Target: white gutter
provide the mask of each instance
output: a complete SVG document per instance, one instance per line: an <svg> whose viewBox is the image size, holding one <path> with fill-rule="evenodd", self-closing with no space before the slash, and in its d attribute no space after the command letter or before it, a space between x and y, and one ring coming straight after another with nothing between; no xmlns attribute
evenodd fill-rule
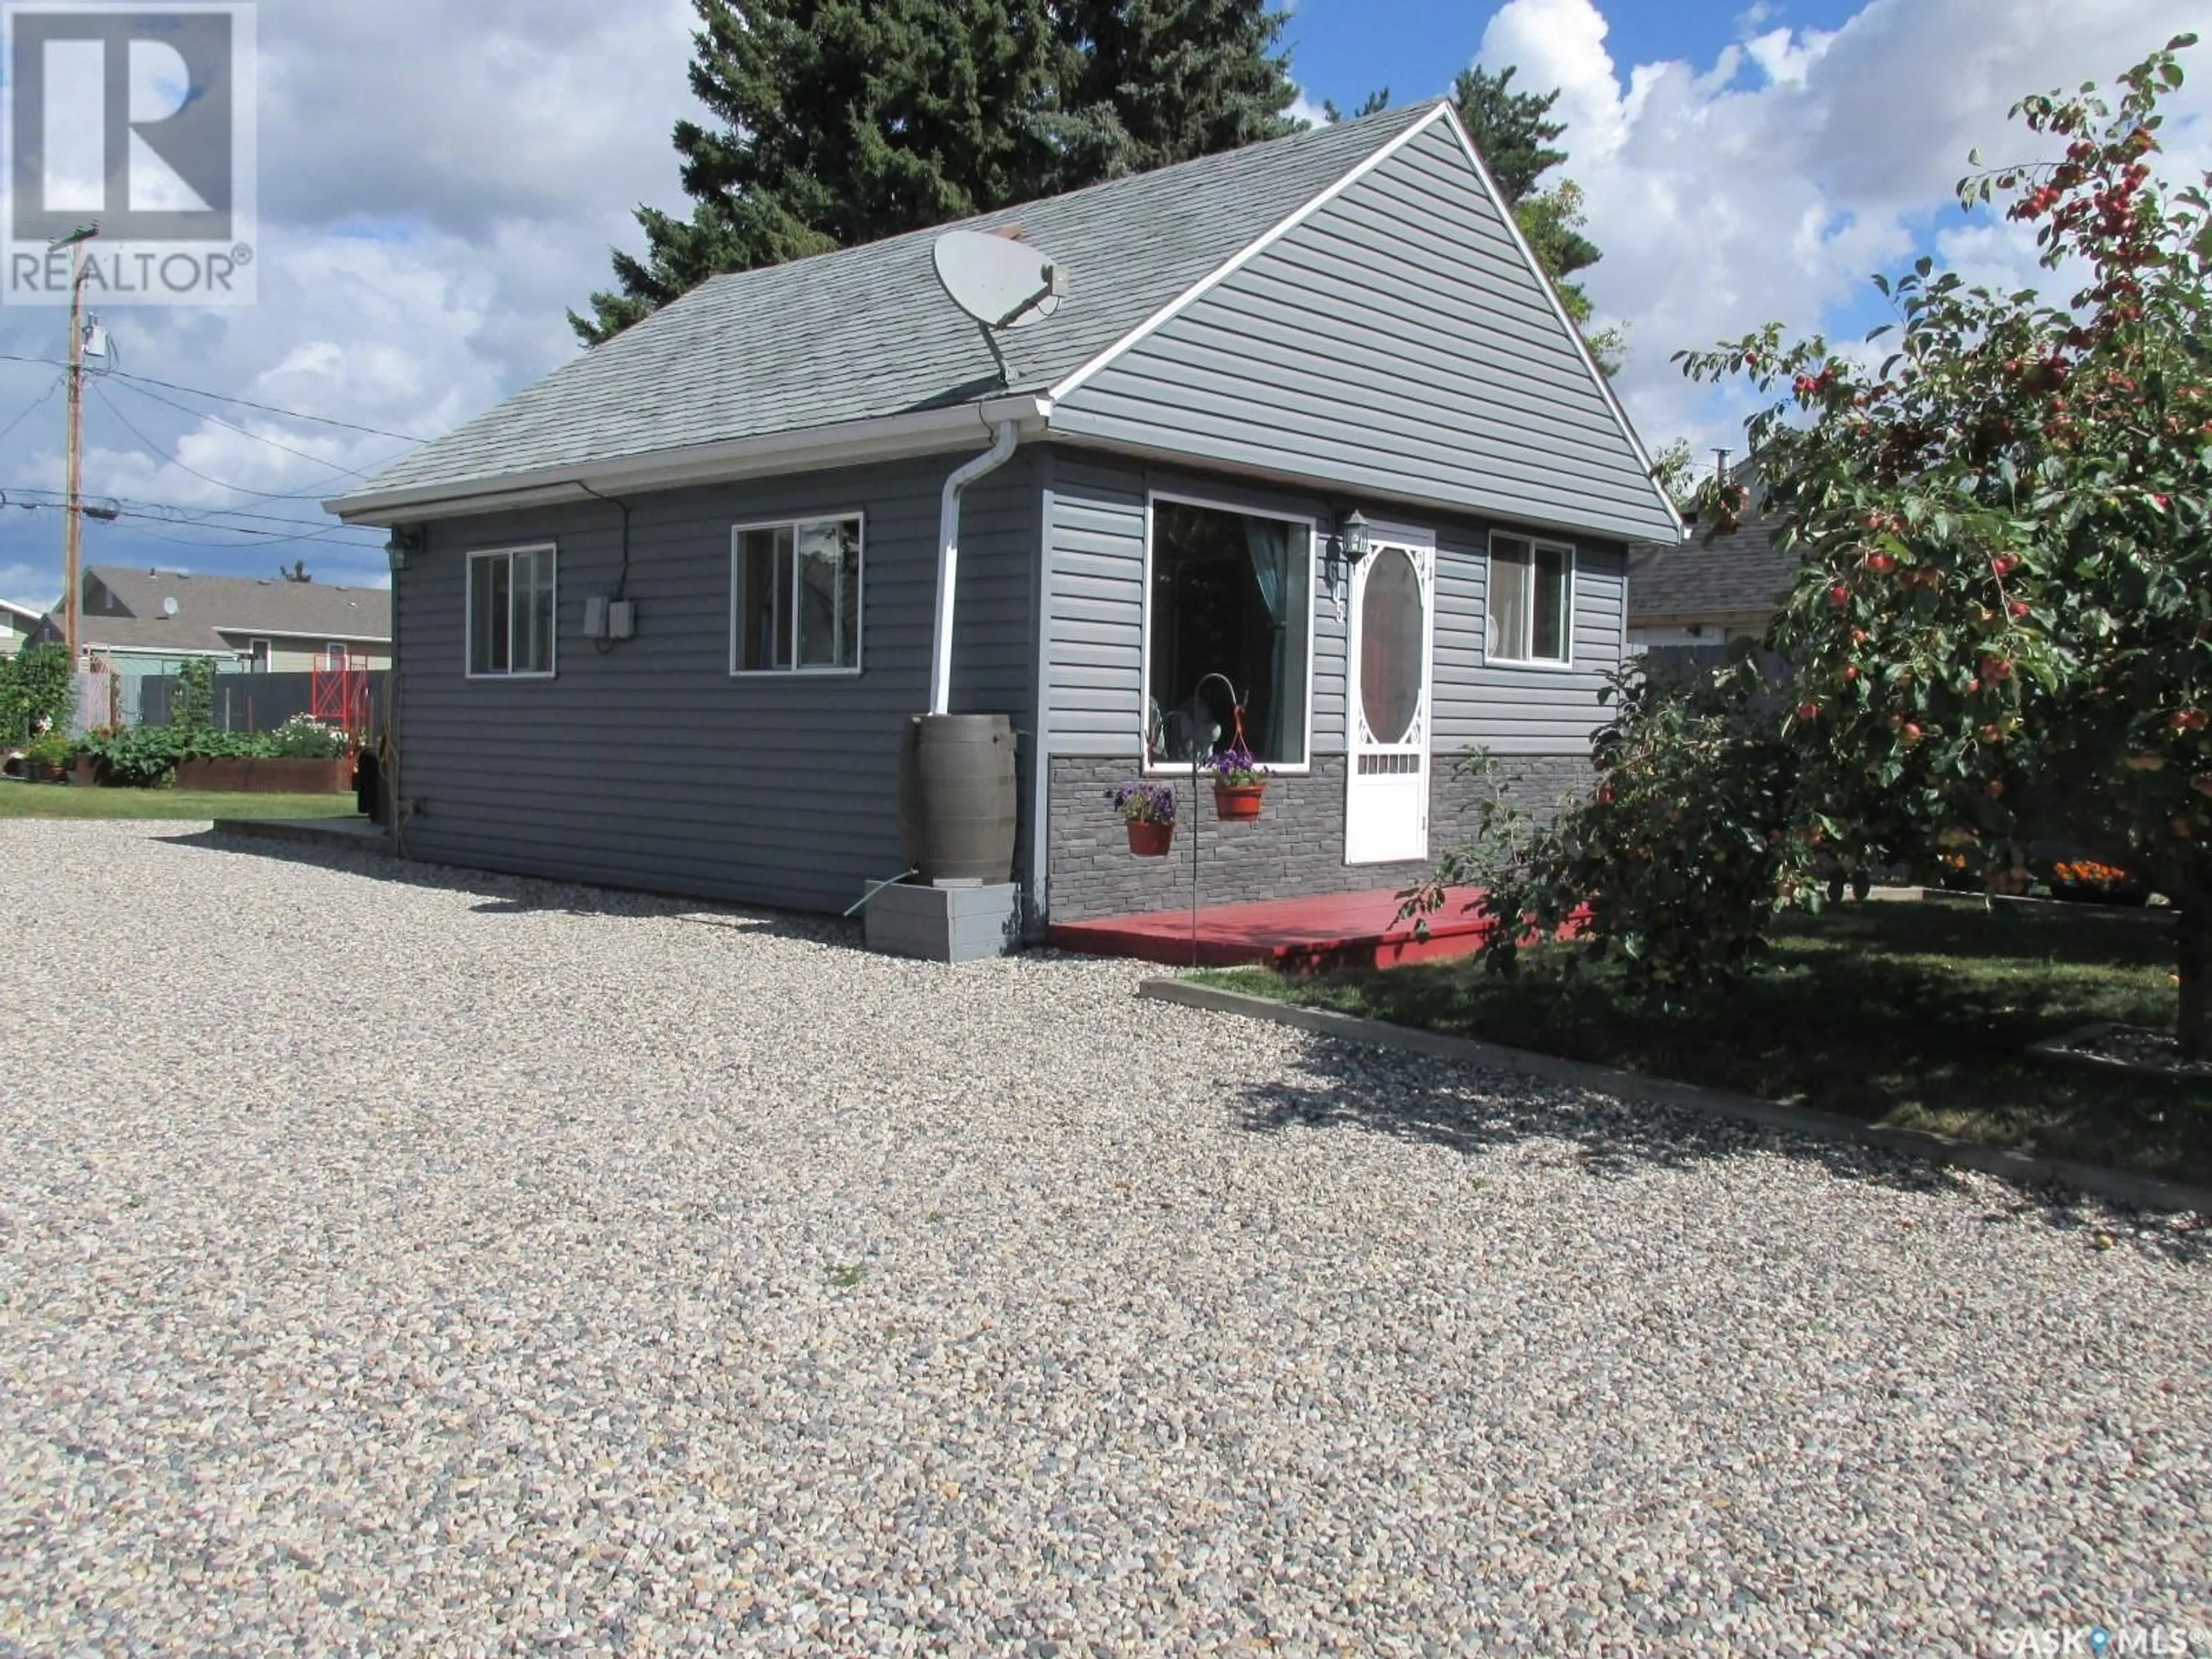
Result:
<svg viewBox="0 0 2212 1659"><path fill-rule="evenodd" d="M348 522L391 527L449 516L579 501L579 488L610 494L635 493L902 458L962 447L980 415L986 422L1015 420L1031 431L1041 430L1050 410L1049 400L1027 393L939 409L623 457L550 466L469 480L362 492L325 501L325 507Z"/></svg>
<svg viewBox="0 0 2212 1659"><path fill-rule="evenodd" d="M997 424L994 444L948 476L942 491L934 641L932 659L930 714L941 715L948 713L957 567L961 496L966 486L1002 466L1013 455L1019 436L1017 421L1001 418Z"/></svg>

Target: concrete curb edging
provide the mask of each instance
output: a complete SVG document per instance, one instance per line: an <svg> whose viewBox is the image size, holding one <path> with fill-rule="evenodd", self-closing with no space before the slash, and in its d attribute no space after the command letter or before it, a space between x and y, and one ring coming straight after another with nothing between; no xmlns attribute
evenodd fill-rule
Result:
<svg viewBox="0 0 2212 1659"><path fill-rule="evenodd" d="M2147 1176L2001 1149L1923 1131L1871 1124L1837 1115L1479 1041L1451 1036L1327 1010L1301 1006L1173 978L1142 981L1136 994L1142 999L1277 1024L1349 1042L1516 1073L1645 1103L1815 1138L1877 1148L1990 1175L2024 1187L2061 1183L2133 1209L2212 1214L2212 1189Z"/></svg>
<svg viewBox="0 0 2212 1659"><path fill-rule="evenodd" d="M218 818L212 821L211 830L220 834L349 850L389 856L394 852L389 831L322 827L326 821L307 819ZM356 821L339 819L326 822L342 823Z"/></svg>

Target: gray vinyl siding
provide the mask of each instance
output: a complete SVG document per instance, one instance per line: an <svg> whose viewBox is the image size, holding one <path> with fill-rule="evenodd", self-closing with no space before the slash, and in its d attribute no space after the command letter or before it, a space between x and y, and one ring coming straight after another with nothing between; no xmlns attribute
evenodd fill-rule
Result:
<svg viewBox="0 0 2212 1659"><path fill-rule="evenodd" d="M1143 718L1143 637L1148 499L1154 491L1317 521L1314 566L1313 753L1343 750L1345 634L1326 582L1325 541L1331 523L1329 505L1322 499L1176 468L1154 467L1060 446L1054 451L1047 526L1048 607L1043 643L1048 747L1055 757L1134 755L1140 748Z"/></svg>
<svg viewBox="0 0 2212 1659"><path fill-rule="evenodd" d="M1326 481L1376 497L1449 503L1482 515L1623 540L1675 540L1678 534L1611 405L1449 127L1440 119L1319 211L1059 403L1053 427L1079 438Z"/></svg>
<svg viewBox="0 0 2212 1659"><path fill-rule="evenodd" d="M1536 667L1491 661L1486 641L1488 533L1475 526L1455 526L1439 528L1434 665L1437 752L1443 755L1480 744L1502 755L1553 756L1584 752L1607 710L1598 700L1604 677L1622 658L1626 552L1619 544L1583 542L1576 546L1572 661L1569 667Z"/></svg>
<svg viewBox="0 0 2212 1659"><path fill-rule="evenodd" d="M598 502L440 522L398 578L401 793L422 804L406 834L411 855L474 866L808 909L841 909L902 865L896 824L896 760L905 719L925 707L933 608L939 488L957 457L635 497L627 595L636 601L638 638L600 651L580 635L586 598L614 592L620 563L619 513ZM865 512L863 672L856 677L732 677L728 673L731 526L761 518ZM1004 712L1023 730L1033 724L1034 591L1039 522L1034 455L1026 452L967 493L951 702L955 712ZM465 678L464 570L468 551L550 540L558 545L557 672L550 680Z"/></svg>
<svg viewBox="0 0 2212 1659"><path fill-rule="evenodd" d="M1322 556L1332 520L1325 499L1063 447L1054 451L1046 530L1045 718L1054 757L1133 757L1140 751L1146 503L1150 491L1188 495L1318 520L1323 544L1316 550L1313 754L1345 752L1346 635ZM1573 665L1565 669L1492 665L1484 641L1489 526L1479 521L1397 512L1389 516L1395 526L1433 532L1438 550L1434 655L1435 750L1439 757L1479 743L1510 755L1583 754L1603 712L1596 698L1603 674L1620 660L1626 551L1618 543L1582 542L1577 550Z"/></svg>

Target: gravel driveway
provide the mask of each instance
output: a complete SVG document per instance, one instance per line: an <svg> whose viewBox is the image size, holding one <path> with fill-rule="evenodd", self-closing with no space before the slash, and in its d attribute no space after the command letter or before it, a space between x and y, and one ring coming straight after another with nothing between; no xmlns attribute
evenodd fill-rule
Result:
<svg viewBox="0 0 2212 1659"><path fill-rule="evenodd" d="M1133 1000L1136 968L1045 957L954 970L866 956L837 929L554 885L257 850L173 825L0 824L0 902L15 922L0 981L0 1650L46 1653L941 1652L1957 1653L2016 1650L2018 1626L2212 1626L2205 1504L2212 1412L2212 1263L2180 1226L2029 1202L2006 1187Z"/></svg>

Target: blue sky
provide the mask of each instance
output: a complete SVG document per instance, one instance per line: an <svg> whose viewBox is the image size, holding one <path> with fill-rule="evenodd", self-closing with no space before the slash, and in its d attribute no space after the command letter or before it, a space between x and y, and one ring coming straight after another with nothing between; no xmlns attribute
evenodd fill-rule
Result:
<svg viewBox="0 0 2212 1659"><path fill-rule="evenodd" d="M1301 0L1285 34L1303 88L1315 101L1329 99L1346 110L1358 107L1370 92L1388 86L1395 103L1445 93L1459 69L1474 60L1495 8L1431 0ZM1742 35L1748 4L1668 3L1668 0L1620 0L1603 8L1611 28L1608 42L1622 62L1640 63L1679 58L1708 64ZM1835 30L1859 8L1839 0L1786 0L1763 7L1759 26Z"/></svg>
<svg viewBox="0 0 2212 1659"><path fill-rule="evenodd" d="M682 208L668 127L690 102L690 1L265 0L260 8L260 303L240 310L117 309L106 317L130 373L258 404L328 416L374 432L320 425L192 393L110 380L88 405L87 493L165 504L192 520L88 525L89 558L258 575L302 556L324 580L382 580L381 535L333 526L316 503L395 459L408 435L444 433L556 367L577 349L564 314L607 280L610 246L636 247L635 205ZM2112 73L2196 21L2204 0L1765 0L1707 7L1651 0L1299 0L1285 35L1305 100L1351 108L1382 86L1401 103L1443 92L1469 62L1518 65L1520 86L1559 89L1570 163L1603 258L1584 278L1601 319L1626 328L1629 354L1614 386L1648 444L1740 445L1743 398L1686 386L1668 358L1768 322L1856 339L1879 315L1866 278L1927 252L1977 277L2017 286L2047 280L2012 227L1965 220L1948 196L1971 146L2004 149L2006 110L2021 93ZM0 486L17 502L61 483L61 404L51 362L66 339L59 313L0 307ZM0 598L45 605L60 592L61 516L51 508L0 512ZM2212 163L2207 59L2166 131L2169 177Z"/></svg>

